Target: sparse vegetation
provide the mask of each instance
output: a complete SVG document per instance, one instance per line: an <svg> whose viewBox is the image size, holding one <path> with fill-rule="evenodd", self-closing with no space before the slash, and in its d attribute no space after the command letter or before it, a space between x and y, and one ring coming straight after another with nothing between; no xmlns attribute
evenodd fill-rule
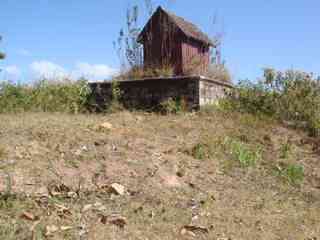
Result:
<svg viewBox="0 0 320 240"><path fill-rule="evenodd" d="M280 154L280 158L285 159L289 158L289 154L290 155L292 150L292 146L289 140L286 140L286 142L282 144L281 143Z"/></svg>
<svg viewBox="0 0 320 240"><path fill-rule="evenodd" d="M277 170L280 176L284 178L287 182L293 185L300 185L304 179L304 167L298 164L286 164L283 166L279 166L278 165Z"/></svg>
<svg viewBox="0 0 320 240"><path fill-rule="evenodd" d="M115 80L120 80L118 81L127 80L139 80L147 78L166 77L173 77L174 75L173 67L169 66L155 67L151 68L147 68L140 66L136 66L134 67L133 67L128 70L123 70L119 75L115 77Z"/></svg>
<svg viewBox="0 0 320 240"><path fill-rule="evenodd" d="M209 64L207 69L205 70L204 70L198 67L202 65L201 64L200 60L194 57L194 60L189 63L187 68L185 70L184 75L188 76L193 75L201 75L207 77L211 79L228 83L232 83L232 80L231 75L227 67L223 64L211 63Z"/></svg>
<svg viewBox="0 0 320 240"><path fill-rule="evenodd" d="M111 113L117 112L122 110L124 109L122 105L120 100L121 100L122 93L121 91L119 82L115 80L113 80L111 84L112 97L111 101L108 105L106 109L106 112Z"/></svg>
<svg viewBox="0 0 320 240"><path fill-rule="evenodd" d="M231 83L232 81L231 75L229 71L225 65L221 64L210 64L206 73L204 73L204 76L208 77L212 79L224 82Z"/></svg>
<svg viewBox="0 0 320 240"><path fill-rule="evenodd" d="M185 112L187 109L185 101L183 98L178 98L172 99L174 98L169 98L169 99L164 101L160 103L160 112L162 112L168 114L175 114L183 112Z"/></svg>
<svg viewBox="0 0 320 240"><path fill-rule="evenodd" d="M246 237L252 239L259 233L263 237L269 238L269 233L277 231L280 238L299 237L303 238L312 231L318 237L316 220L319 216L316 193L310 197L316 187L313 173L319 170L317 158L310 150L310 146L298 144L304 135L292 129L285 129L275 122L261 119L254 115L211 109L205 112L162 115L151 113L123 111L105 115L79 115L40 113L0 114L0 146L5 147L8 160L13 161L15 167L10 170L12 181L11 193L5 196L7 175L0 172L0 186L2 207L0 207L0 237L9 236L5 239L18 239L22 237L36 235L38 239L74 239L78 238L99 239L125 239L129 236L134 239L142 238L155 239L159 238L174 239L184 238L181 229L194 230L197 238L217 239L222 231L228 238L237 239L243 236L239 229L238 216L251 215L246 220L248 225L241 225ZM297 140L291 143L299 156L299 161L290 157L290 165L283 165L280 177L271 174L270 170L277 166L281 152L280 146L290 136ZM109 190L112 183L118 183L125 187L124 195L111 194ZM259 220L264 232L251 228ZM276 148L264 143L267 134ZM294 231L303 223L306 229L299 232ZM234 165L226 172L225 163ZM102 123L107 127L108 131L98 128ZM298 189L296 184L301 182L303 172L303 185ZM289 221L278 230L285 223L279 220L279 216ZM220 216L214 219L215 228L211 228L213 216ZM231 221L229 215L225 217L226 212L232 212ZM242 170L234 166L247 168ZM278 130L283 137L278 137ZM295 190L288 192L288 187ZM191 220L194 227L189 226ZM301 170L302 162L305 169ZM194 215L199 217L195 220Z"/></svg>
<svg viewBox="0 0 320 240"><path fill-rule="evenodd" d="M211 150L209 145L202 143L197 143L191 150L191 155L196 159L197 159L201 160L210 158L211 154Z"/></svg>
<svg viewBox="0 0 320 240"><path fill-rule="evenodd" d="M226 138L224 143L226 148L227 148L228 153L238 162L240 166L244 168L248 167L255 166L258 161L261 160L261 153L259 149L255 150L252 150L247 146L243 143L238 140L232 139L230 138Z"/></svg>
<svg viewBox="0 0 320 240"><path fill-rule="evenodd" d="M5 156L6 152L4 147L0 146L0 160L2 160Z"/></svg>

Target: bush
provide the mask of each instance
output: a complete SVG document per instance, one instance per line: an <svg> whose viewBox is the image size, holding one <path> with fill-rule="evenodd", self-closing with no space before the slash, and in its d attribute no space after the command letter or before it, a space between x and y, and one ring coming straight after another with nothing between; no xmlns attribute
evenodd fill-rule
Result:
<svg viewBox="0 0 320 240"><path fill-rule="evenodd" d="M112 96L111 102L109 103L107 107L106 112L113 113L120 111L124 109L123 105L121 103L122 91L121 91L119 82L114 80L111 84Z"/></svg>
<svg viewBox="0 0 320 240"><path fill-rule="evenodd" d="M86 111L88 102L89 102L90 90L86 81L85 80L71 81L66 80L62 82L56 82L47 80L43 80L30 85L15 84L8 82L0 83L0 113L9 113L29 111L58 112L78 113Z"/></svg>
<svg viewBox="0 0 320 240"><path fill-rule="evenodd" d="M256 114L268 115L284 121L289 121L293 122L295 126L304 126L308 130L311 135L319 135L320 131L320 80L313 78L313 74L308 74L304 72L291 70L284 72L277 72L272 69L264 69L264 78L256 84L248 81L240 81L236 90L230 95L228 100L233 108L241 112L246 112Z"/></svg>
<svg viewBox="0 0 320 240"><path fill-rule="evenodd" d="M159 108L160 108L160 112L167 114L176 114L184 112L187 110L187 105L184 99L182 98L170 98L166 100L161 102Z"/></svg>

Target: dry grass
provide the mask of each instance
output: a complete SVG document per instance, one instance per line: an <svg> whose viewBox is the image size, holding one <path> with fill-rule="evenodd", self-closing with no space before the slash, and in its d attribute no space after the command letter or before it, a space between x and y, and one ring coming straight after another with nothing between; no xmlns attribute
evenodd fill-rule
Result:
<svg viewBox="0 0 320 240"><path fill-rule="evenodd" d="M9 165L13 184L9 195L0 194L0 239L170 239L314 239L320 235L320 191L320 173L319 158L303 133L291 130L277 124L271 120L260 120L251 115L213 111L198 113L188 113L179 115L161 116L155 114L122 112L108 115L28 114L10 115L0 115L0 145L7 151L1 163ZM225 138L232 139L251 151L261 150L261 158L252 166L243 168L226 143ZM276 169L284 164L296 164L304 167L304 180L298 185L292 185L283 177L276 174ZM118 214L126 218L127 224L122 228L102 219L114 214ZM125 187L127 193L122 196L112 195L105 187L113 183L119 183ZM181 235L182 228L189 224L205 227L206 231L195 231ZM287 158L282 158L283 144L289 138L293 150ZM193 155L195 146L204 146L202 156ZM3 181L5 176L0 171L0 191L4 191ZM20 218L24 212L31 213L35 219ZM53 224L57 229L48 236L45 234ZM99 126L106 122L111 124L104 127Z"/></svg>
<svg viewBox="0 0 320 240"><path fill-rule="evenodd" d="M161 67L148 67L148 68L140 66L134 67L126 71L121 72L119 75L114 78L114 80L122 81L125 80L138 80L147 78L162 77L173 77L174 75L174 68L168 65L165 65Z"/></svg>

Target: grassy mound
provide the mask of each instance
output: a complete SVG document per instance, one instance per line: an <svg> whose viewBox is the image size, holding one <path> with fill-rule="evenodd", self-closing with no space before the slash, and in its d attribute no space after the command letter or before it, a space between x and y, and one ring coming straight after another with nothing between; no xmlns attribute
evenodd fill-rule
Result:
<svg viewBox="0 0 320 240"><path fill-rule="evenodd" d="M209 107L206 111L164 116L139 112L122 112L106 115L76 115L45 113L0 114L0 239L193 239L314 239L320 235L319 223L320 213L320 178L319 149L316 142L302 131L289 129L268 118L262 119L251 114L220 111ZM117 182L122 187L113 188Z"/></svg>

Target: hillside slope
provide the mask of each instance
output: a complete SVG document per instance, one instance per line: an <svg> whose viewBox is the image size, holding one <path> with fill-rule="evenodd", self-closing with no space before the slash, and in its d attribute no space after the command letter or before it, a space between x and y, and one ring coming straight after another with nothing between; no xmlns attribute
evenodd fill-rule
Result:
<svg viewBox="0 0 320 240"><path fill-rule="evenodd" d="M320 157L315 141L300 131L289 129L271 120L262 120L250 115L213 111L167 116L151 114L122 112L109 115L73 115L33 113L14 115L0 115L0 239L266 239L320 239Z"/></svg>

